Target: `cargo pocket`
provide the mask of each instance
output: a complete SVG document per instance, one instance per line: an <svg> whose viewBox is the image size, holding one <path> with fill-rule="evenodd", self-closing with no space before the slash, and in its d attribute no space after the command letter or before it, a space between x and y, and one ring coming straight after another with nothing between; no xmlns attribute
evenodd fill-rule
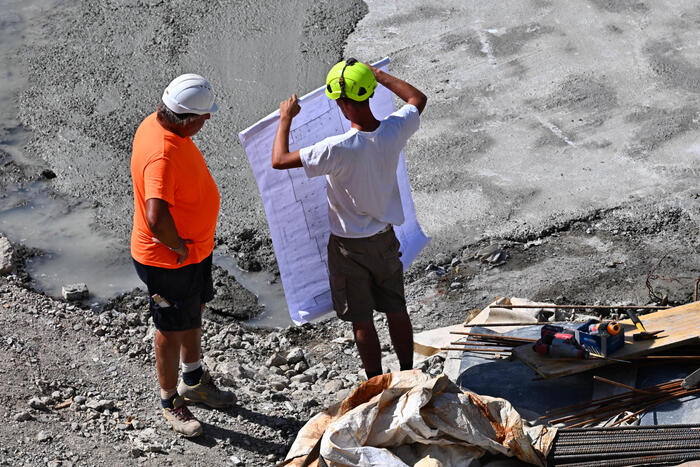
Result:
<svg viewBox="0 0 700 467"><path fill-rule="evenodd" d="M346 285L346 279L344 275L338 274L331 274L329 278L333 307L338 317L342 319L348 312Z"/></svg>
<svg viewBox="0 0 700 467"><path fill-rule="evenodd" d="M400 242L394 237L388 249L382 253L382 258L384 262L385 266L389 273L389 274L393 274L401 270L403 266L400 258L402 254L399 250L400 246Z"/></svg>

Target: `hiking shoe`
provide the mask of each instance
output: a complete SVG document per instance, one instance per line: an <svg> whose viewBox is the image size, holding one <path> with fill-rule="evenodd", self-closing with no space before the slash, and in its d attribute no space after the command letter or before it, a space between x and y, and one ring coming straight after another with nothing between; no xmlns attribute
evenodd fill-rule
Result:
<svg viewBox="0 0 700 467"><path fill-rule="evenodd" d="M236 397L232 392L220 390L212 380L209 372L207 369L203 374L199 383L193 386L189 386L185 382L181 380L177 389L178 393L188 402L201 403L213 408L224 408L233 405L236 401Z"/></svg>
<svg viewBox="0 0 700 467"><path fill-rule="evenodd" d="M174 431L186 437L196 437L202 434L203 429L200 423L188 409L183 398L179 396L173 400L174 408L163 408L163 415L169 423Z"/></svg>

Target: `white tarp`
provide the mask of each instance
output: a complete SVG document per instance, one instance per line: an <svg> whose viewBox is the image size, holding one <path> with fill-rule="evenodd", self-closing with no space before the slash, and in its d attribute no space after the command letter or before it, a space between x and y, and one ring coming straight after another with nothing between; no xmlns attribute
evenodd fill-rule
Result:
<svg viewBox="0 0 700 467"><path fill-rule="evenodd" d="M390 467L423 466L468 466L487 453L509 456L534 465L544 465L557 429L542 425L528 426L507 400L479 395L459 388L444 375L433 378L417 369L375 377L360 386L344 400L314 417L299 431L283 466L319 465L315 459L319 454L329 466L361 466L378 465Z"/></svg>
<svg viewBox="0 0 700 467"><path fill-rule="evenodd" d="M302 324L333 310L328 280L327 243L330 231L328 219L325 177L307 178L303 169L277 170L271 168L271 150L279 119L279 111L275 111L238 135L242 143L258 185L269 224L270 231L291 318L297 324ZM301 113L293 119L290 135L290 152L311 145L327 137L343 133L350 129L350 122L345 119L335 103L327 98L322 87L300 98ZM401 244L402 260L405 270L430 240L422 232L417 220L404 158L402 152L397 172L405 220L404 225L394 228ZM395 110L394 95L380 84L369 103L376 117L382 119ZM374 65L386 71L390 60L386 58Z"/></svg>

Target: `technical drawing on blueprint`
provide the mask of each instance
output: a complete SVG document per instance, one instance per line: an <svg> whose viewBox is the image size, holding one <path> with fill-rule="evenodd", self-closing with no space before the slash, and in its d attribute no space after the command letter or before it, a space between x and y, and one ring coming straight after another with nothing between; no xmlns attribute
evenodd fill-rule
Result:
<svg viewBox="0 0 700 467"><path fill-rule="evenodd" d="M330 231L327 213L326 182L324 177L307 178L303 168L287 170L273 170L270 161L273 140L279 119L278 110L242 132L239 136L258 184L269 225L272 240L291 318L297 325L306 322L333 310L328 281L327 244ZM326 97L322 87L298 99L302 110L293 120L290 135L290 152L309 146L327 137L340 134L350 129L350 122L345 119L335 103ZM404 225L394 227L401 245L402 259L405 269L429 241L420 228L417 221L404 159L402 153L397 172L405 218ZM377 118L382 119L394 111L394 96L380 85L369 103ZM375 65L385 70L390 60L385 59Z"/></svg>

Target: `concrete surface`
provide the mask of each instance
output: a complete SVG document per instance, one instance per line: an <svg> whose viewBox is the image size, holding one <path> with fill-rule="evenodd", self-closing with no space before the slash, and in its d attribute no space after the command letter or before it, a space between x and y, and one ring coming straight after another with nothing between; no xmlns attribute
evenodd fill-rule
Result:
<svg viewBox="0 0 700 467"><path fill-rule="evenodd" d="M698 223L698 184L700 153L700 5L691 1L583 1L579 2L519 1L486 2L457 0L441 2L368 0L369 12L349 38L345 54L369 60L392 56L391 70L423 89L431 99L423 116L421 131L409 142L407 156L419 219L437 247L490 236L498 237L518 231L537 230L557 217L568 218L638 200L672 200L693 208L694 222Z"/></svg>

